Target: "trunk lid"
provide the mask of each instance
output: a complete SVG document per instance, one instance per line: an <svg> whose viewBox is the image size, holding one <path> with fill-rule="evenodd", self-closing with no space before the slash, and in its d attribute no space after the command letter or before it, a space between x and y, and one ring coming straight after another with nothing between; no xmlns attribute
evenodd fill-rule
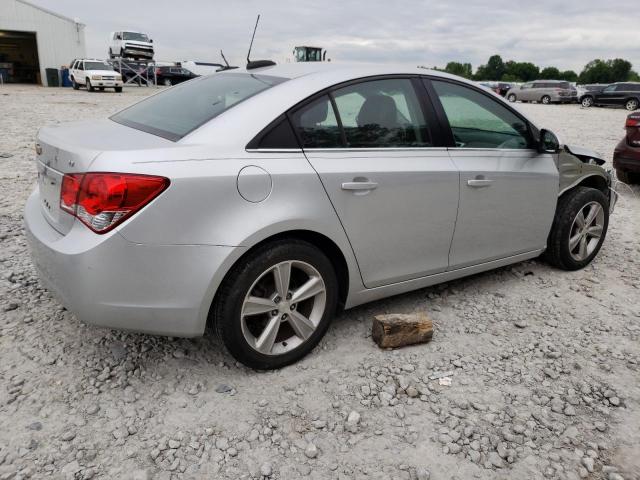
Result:
<svg viewBox="0 0 640 480"><path fill-rule="evenodd" d="M104 151L131 150L159 148L175 144L165 139L118 124L110 120L65 124L54 127L44 127L39 131L36 142L39 147L39 152L36 156L36 166L38 174L41 208L43 215L49 224L60 233L67 234L74 222L74 217L60 208L60 195L63 177L67 173L83 173L89 171L94 160ZM114 165L113 171L119 171L118 165Z"/></svg>

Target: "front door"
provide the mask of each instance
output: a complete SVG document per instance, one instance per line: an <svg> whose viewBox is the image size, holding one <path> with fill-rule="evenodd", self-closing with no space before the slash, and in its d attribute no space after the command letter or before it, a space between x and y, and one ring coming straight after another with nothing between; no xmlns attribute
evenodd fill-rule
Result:
<svg viewBox="0 0 640 480"><path fill-rule="evenodd" d="M527 122L500 101L477 89L451 81L432 80L433 90L449 124L456 147L449 149L451 158L460 171L460 203L450 257L450 270L543 249L554 217L559 187L557 169L552 154L539 154L534 147Z"/></svg>
<svg viewBox="0 0 640 480"><path fill-rule="evenodd" d="M444 147L435 147L433 131L428 125L433 115L418 97L419 81L406 78L389 78L361 82L337 89L307 104L292 115L293 123L301 139L306 156L318 174L349 238L359 265L364 284L369 288L443 272L448 268L448 258L458 206L459 173Z"/></svg>
<svg viewBox="0 0 640 480"><path fill-rule="evenodd" d="M617 90L623 86L621 85L614 85L616 84L605 87L596 97L596 103L606 105L622 104L621 92Z"/></svg>

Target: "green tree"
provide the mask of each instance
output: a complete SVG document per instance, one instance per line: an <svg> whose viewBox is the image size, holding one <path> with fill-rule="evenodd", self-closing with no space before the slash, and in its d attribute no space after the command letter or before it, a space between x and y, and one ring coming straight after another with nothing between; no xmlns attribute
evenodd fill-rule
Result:
<svg viewBox="0 0 640 480"><path fill-rule="evenodd" d="M463 77L468 79L472 78L473 74L472 70L472 66L470 63L448 62L444 70L445 72Z"/></svg>
<svg viewBox="0 0 640 480"><path fill-rule="evenodd" d="M505 63L505 75L507 75L511 78L516 79L510 81L518 81L527 82L539 78L540 71L538 67L529 62L521 62L509 61Z"/></svg>
<svg viewBox="0 0 640 480"><path fill-rule="evenodd" d="M632 65L629 61L618 58L610 60L595 59L588 63L580 74L579 81L584 84L591 83L610 83L623 81L627 81L633 77Z"/></svg>
<svg viewBox="0 0 640 480"><path fill-rule="evenodd" d="M560 73L560 75L558 79L567 81L571 82L575 82L578 80L578 76L576 72L572 70L568 70Z"/></svg>
<svg viewBox="0 0 640 480"><path fill-rule="evenodd" d="M489 59L486 65L481 65L476 72L475 77L478 80L493 80L491 81L501 80L505 72L505 65L502 59L499 55L492 55Z"/></svg>
<svg viewBox="0 0 640 480"><path fill-rule="evenodd" d="M558 68L554 67L546 67L540 71L539 78L540 79L556 80L560 79L561 74Z"/></svg>

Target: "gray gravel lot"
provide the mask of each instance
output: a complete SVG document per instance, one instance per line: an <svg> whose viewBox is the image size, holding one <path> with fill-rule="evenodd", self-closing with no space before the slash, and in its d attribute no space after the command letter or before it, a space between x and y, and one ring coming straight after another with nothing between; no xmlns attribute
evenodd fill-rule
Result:
<svg viewBox="0 0 640 480"><path fill-rule="evenodd" d="M603 250L590 267L578 272L560 272L536 260L367 305L341 314L319 346L307 359L280 371L259 374L234 363L214 338L170 339L99 329L81 324L41 287L29 258L21 220L23 205L37 178L32 159L35 133L41 125L81 119L102 118L156 90L143 88L126 89L124 94L30 87L0 86L0 152L13 155L0 161L0 480L27 478L87 479L91 478L352 479L640 479L640 189L623 189ZM610 161L614 145L623 136L624 110L526 104L518 106L540 125L554 130L564 141L597 149ZM370 338L371 317L380 313L404 313L424 310L434 319L435 333L432 343L393 351L379 351ZM451 377L451 386L440 385L442 376Z"/></svg>

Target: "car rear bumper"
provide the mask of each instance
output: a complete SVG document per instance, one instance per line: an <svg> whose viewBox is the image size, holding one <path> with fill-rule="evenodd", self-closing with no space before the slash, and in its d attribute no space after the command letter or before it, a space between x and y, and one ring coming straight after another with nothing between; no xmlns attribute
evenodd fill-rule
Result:
<svg viewBox="0 0 640 480"><path fill-rule="evenodd" d="M76 220L70 232L63 236L50 226L41 212L38 189L27 200L24 215L24 221L33 261L44 285L72 312L82 321L93 325L154 334L189 337L202 335L205 329L208 312L220 275L221 268L237 248L231 247L200 245L143 245L130 242L115 230L104 235L96 235Z"/></svg>
<svg viewBox="0 0 640 480"><path fill-rule="evenodd" d="M613 168L620 169L628 172L635 173L640 173L640 151L639 153L639 157L635 159L631 158L624 157L619 155L614 155L613 162Z"/></svg>

